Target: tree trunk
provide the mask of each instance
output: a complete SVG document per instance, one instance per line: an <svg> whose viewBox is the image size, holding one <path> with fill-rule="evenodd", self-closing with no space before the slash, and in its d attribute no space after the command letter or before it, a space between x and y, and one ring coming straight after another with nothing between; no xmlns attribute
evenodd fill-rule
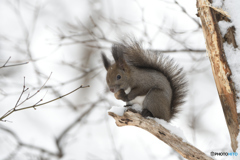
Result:
<svg viewBox="0 0 240 160"><path fill-rule="evenodd" d="M207 0L197 0L198 15L201 19L204 36L206 40L206 47L211 64L213 74L224 113L226 121L229 131L231 139L231 145L234 152L236 151L237 147L237 140L236 140L238 133L238 118L236 108L236 96L235 92L234 85L230 77L231 75L231 71L227 62L223 46L223 42L232 43L236 49L237 46L234 35L235 28L233 27L229 28L226 35L221 35L221 33L218 25L218 21L224 20L229 22L230 21L226 16L215 10L214 11L213 7L208 6L212 4Z"/></svg>

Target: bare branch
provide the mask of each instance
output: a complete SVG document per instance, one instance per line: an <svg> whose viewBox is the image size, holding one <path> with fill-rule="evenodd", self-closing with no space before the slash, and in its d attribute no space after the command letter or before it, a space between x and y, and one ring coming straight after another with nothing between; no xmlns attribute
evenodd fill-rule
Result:
<svg viewBox="0 0 240 160"><path fill-rule="evenodd" d="M64 97L69 95L78 90L81 88L85 88L90 87L89 85L85 86L82 86L81 84L81 86L66 94L59 97L46 102L40 104L36 104L31 106L20 108L19 109L13 108L3 115L0 119L0 121L4 121L3 119L5 118L14 112L23 110L31 108L35 108L34 109L37 107L53 102Z"/></svg>
<svg viewBox="0 0 240 160"><path fill-rule="evenodd" d="M17 102L14 108L14 110L19 106L26 102L28 100L32 98L41 91L46 84L50 78L52 74L52 71L49 76L45 82L40 88L40 89L37 90L34 94L30 96L30 92L28 95L26 99L24 100L19 104L18 104L21 98L25 91L26 92L29 88L25 89L25 76L24 78L24 82L23 89Z"/></svg>
<svg viewBox="0 0 240 160"><path fill-rule="evenodd" d="M197 24L200 29L201 27L201 25L198 20L195 19L187 13L186 9L181 5L176 1L178 0L175 0L174 3L178 5L181 9L183 13L184 13Z"/></svg>
<svg viewBox="0 0 240 160"><path fill-rule="evenodd" d="M203 53L206 53L206 50L204 49L198 49L200 50L196 49L187 49L173 50L154 50L150 49L149 51L155 52L168 53L177 53L179 52L186 53L192 52L197 53L201 53L199 54Z"/></svg>
<svg viewBox="0 0 240 160"><path fill-rule="evenodd" d="M84 112L74 121L63 130L58 137L57 139L56 137L56 145L59 151L60 155L63 155L63 148L61 147L63 147L62 143L63 145L63 140L69 131L80 122L83 118L84 117L92 111L98 103L102 101L101 99L93 103L92 104L88 109Z"/></svg>
<svg viewBox="0 0 240 160"><path fill-rule="evenodd" d="M30 144L25 143L21 141L17 134L15 133L11 130L5 127L1 126L0 125L0 129L6 132L12 136L13 136L13 138L17 141L17 145L16 149L12 152L16 152L16 150L18 150L22 147L26 147L26 148L38 150L44 153L46 153L52 156L59 157L60 157L60 154L59 153L55 153L44 148ZM12 155L11 153L10 155Z"/></svg>
<svg viewBox="0 0 240 160"><path fill-rule="evenodd" d="M11 65L7 65L7 64L11 58L11 55L6 62L1 66L0 65L0 69L3 68L17 66L27 64L28 64L28 62L20 63Z"/></svg>

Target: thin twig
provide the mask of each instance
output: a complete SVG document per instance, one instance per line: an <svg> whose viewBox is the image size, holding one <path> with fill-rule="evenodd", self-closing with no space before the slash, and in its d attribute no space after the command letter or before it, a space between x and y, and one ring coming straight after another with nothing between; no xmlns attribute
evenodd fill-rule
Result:
<svg viewBox="0 0 240 160"><path fill-rule="evenodd" d="M11 55L7 60L0 68L0 69L3 68L17 66L26 64L30 63L28 62L20 63L11 65L7 65L7 64L11 58Z"/></svg>
<svg viewBox="0 0 240 160"><path fill-rule="evenodd" d="M18 106L20 106L18 104L24 92L28 90L28 89L29 88L25 89L25 76L24 79L23 89L20 95L18 100L17 101L15 106L14 109ZM27 100L29 96L28 94L26 101ZM23 103L22 101L21 105Z"/></svg>
<svg viewBox="0 0 240 160"><path fill-rule="evenodd" d="M59 97L43 103L39 104L32 105L27 107L20 108L18 109L14 108L10 110L0 118L0 121L3 121L4 117L5 118L14 112L24 110L26 109L33 108L35 109L37 107L53 102L64 97L69 95L78 90L81 88L86 88L91 86L87 85L88 86L82 86L81 84L81 86L66 94Z"/></svg>
<svg viewBox="0 0 240 160"><path fill-rule="evenodd" d="M72 79L68 80L64 82L62 82L56 85L48 86L43 87L45 88L52 88L60 86L63 86L70 83L78 80L84 78L84 77L92 72L96 71L97 70L101 69L102 68L98 66L94 68L93 68L88 71L85 71L85 73ZM93 78L92 76L91 78Z"/></svg>
<svg viewBox="0 0 240 160"><path fill-rule="evenodd" d="M186 9L175 0L174 3L180 7L183 13L184 13L198 25L198 28L201 28L201 25L199 21L195 19L191 16L190 17L189 13L187 13Z"/></svg>
<svg viewBox="0 0 240 160"><path fill-rule="evenodd" d="M149 51L155 52L166 53L175 53L179 52L186 53L192 52L197 53L204 53L207 51L204 49L186 49L172 50L158 50L150 49Z"/></svg>
<svg viewBox="0 0 240 160"><path fill-rule="evenodd" d="M0 129L8 133L13 136L13 137L17 142L17 147L15 148L20 149L22 147L24 147L32 149L38 150L42 152L46 153L52 156L59 157L60 157L59 154L60 153L55 153L44 148L30 144L25 143L21 141L17 134L15 133L11 130L5 127L1 126L0 125ZM11 153L10 155L12 155Z"/></svg>
<svg viewBox="0 0 240 160"><path fill-rule="evenodd" d="M7 62L8 63L11 58L11 56L10 56L3 66L3 67L6 66Z"/></svg>
<svg viewBox="0 0 240 160"><path fill-rule="evenodd" d="M14 108L15 109L19 106L26 102L28 100L35 96L37 94L43 89L50 78L52 74L52 71L49 76L45 82L40 88L40 89L37 90L34 94L30 96L30 92L28 95L26 99L24 100L19 104L18 104L24 92L26 92L28 89L29 88L25 89L25 78L24 76L24 81L23 90Z"/></svg>
<svg viewBox="0 0 240 160"><path fill-rule="evenodd" d="M58 137L57 139L56 137L56 145L59 151L60 155L63 154L62 147L63 140L65 137L73 127L77 125L83 118L93 110L93 107L94 109L96 105L100 103L99 102L103 101L101 99L93 103L92 104L88 109L84 112L75 120L62 131Z"/></svg>

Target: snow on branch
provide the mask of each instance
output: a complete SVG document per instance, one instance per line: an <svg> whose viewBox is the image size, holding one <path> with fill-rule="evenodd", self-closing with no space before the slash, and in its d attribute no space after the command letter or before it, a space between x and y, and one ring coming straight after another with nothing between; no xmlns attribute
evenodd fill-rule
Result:
<svg viewBox="0 0 240 160"><path fill-rule="evenodd" d="M113 117L116 121L116 125L120 127L123 126L135 126L143 129L149 132L167 144L175 150L185 158L192 160L198 159L199 160L211 160L213 159L207 156L207 155L195 147L186 142L185 140L177 135L172 133L173 132L172 128L171 130L165 128L166 124L160 124L153 119L146 118L142 117L139 113L137 113L134 111L129 109L124 112L122 112L118 110L117 113L114 113L115 109L108 111L109 115ZM173 127L171 126L172 127L167 127L169 128Z"/></svg>

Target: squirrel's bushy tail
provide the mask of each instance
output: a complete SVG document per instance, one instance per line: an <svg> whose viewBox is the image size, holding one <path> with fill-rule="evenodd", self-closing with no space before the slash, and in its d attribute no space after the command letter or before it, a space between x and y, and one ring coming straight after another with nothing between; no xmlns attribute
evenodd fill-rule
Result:
<svg viewBox="0 0 240 160"><path fill-rule="evenodd" d="M127 64L141 68L147 68L156 70L164 74L170 83L172 90L171 111L171 117L173 117L179 110L179 106L184 103L184 99L186 95L187 89L187 82L185 79L185 74L183 73L183 69L177 65L173 59L163 55L162 53L158 54L154 52L146 51L142 48L141 44L137 42L134 40L130 39L129 41L125 41L118 46L124 55L124 59L126 60Z"/></svg>

